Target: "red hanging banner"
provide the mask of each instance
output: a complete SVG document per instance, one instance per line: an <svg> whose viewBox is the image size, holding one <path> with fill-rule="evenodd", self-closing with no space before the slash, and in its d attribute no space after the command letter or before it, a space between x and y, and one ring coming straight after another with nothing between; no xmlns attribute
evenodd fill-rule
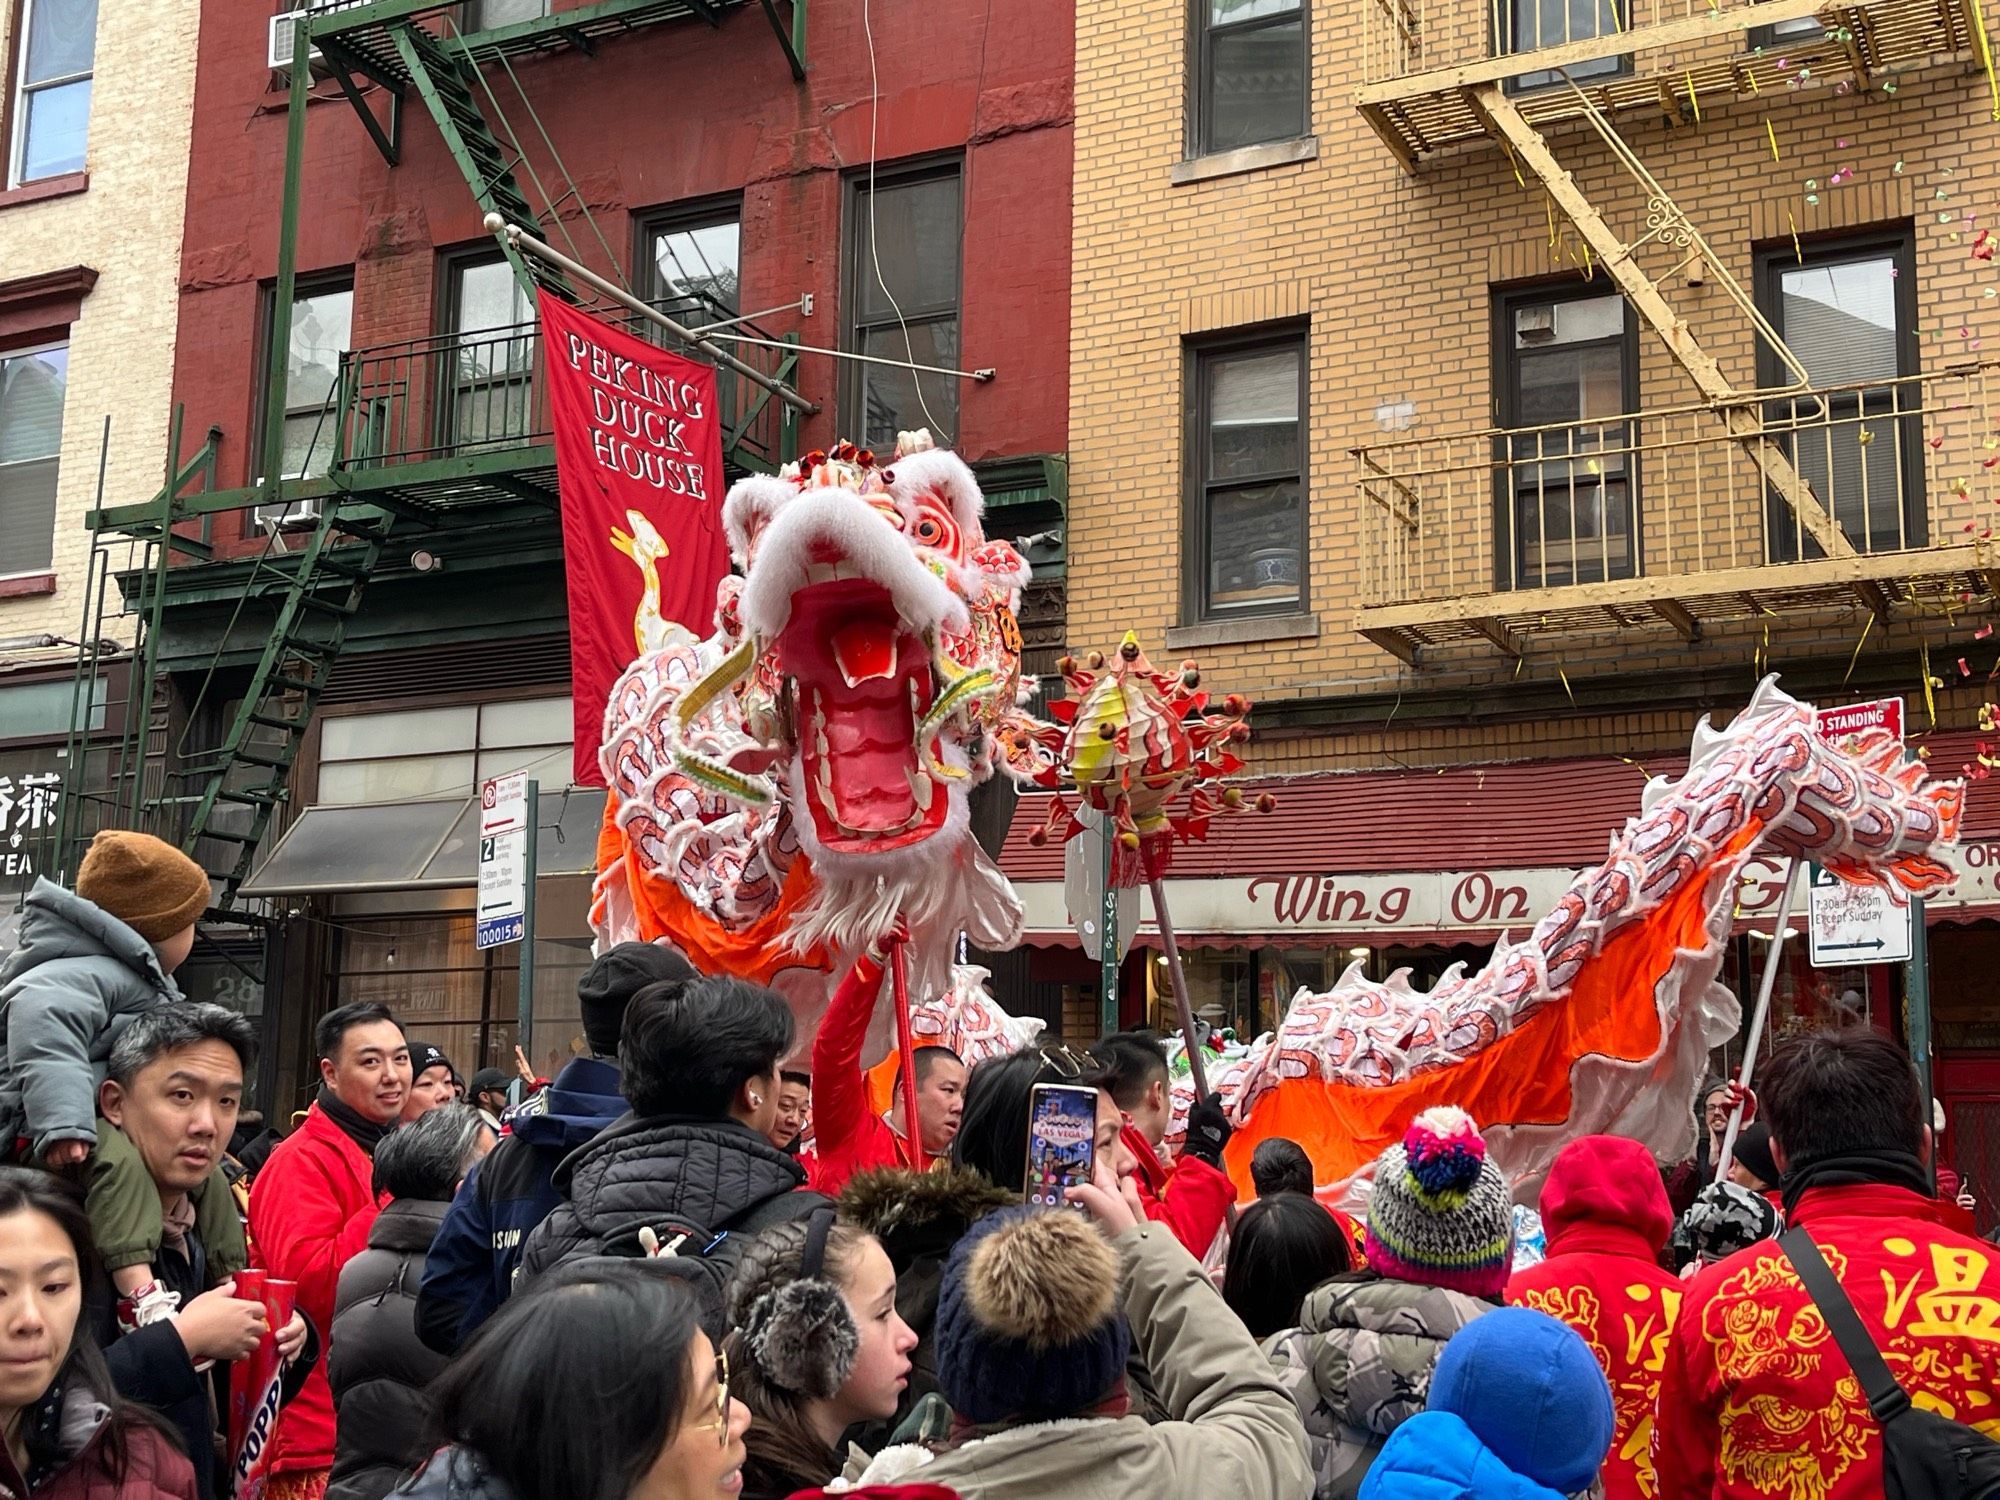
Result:
<svg viewBox="0 0 2000 1500"><path fill-rule="evenodd" d="M575 782L604 785L597 757L607 697L618 676L638 655L658 645L666 625L679 622L701 638L711 633L718 582L730 567L722 520L723 470L715 368L666 352L542 292L540 304L561 503L572 652Z"/></svg>

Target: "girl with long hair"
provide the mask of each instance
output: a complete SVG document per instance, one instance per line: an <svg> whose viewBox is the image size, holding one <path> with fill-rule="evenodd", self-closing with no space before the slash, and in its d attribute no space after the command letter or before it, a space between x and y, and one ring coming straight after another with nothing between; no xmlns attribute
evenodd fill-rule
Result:
<svg viewBox="0 0 2000 1500"><path fill-rule="evenodd" d="M0 1492L32 1500L149 1500L158 1496L197 1500L194 1470L165 1429L141 1408L120 1399L87 1328L79 1328L89 1288L102 1276L81 1196L49 1174L18 1167L0 1167L0 1428L6 1445L0 1457Z"/></svg>
<svg viewBox="0 0 2000 1500"><path fill-rule="evenodd" d="M729 1287L727 1311L732 1330L724 1342L733 1392L752 1414L744 1473L743 1500L780 1500L803 1488L825 1484L842 1470L841 1436L852 1426L892 1416L908 1380L917 1336L896 1312L897 1277L888 1255L874 1237L837 1219L829 1207L806 1218L766 1230L746 1247Z"/></svg>

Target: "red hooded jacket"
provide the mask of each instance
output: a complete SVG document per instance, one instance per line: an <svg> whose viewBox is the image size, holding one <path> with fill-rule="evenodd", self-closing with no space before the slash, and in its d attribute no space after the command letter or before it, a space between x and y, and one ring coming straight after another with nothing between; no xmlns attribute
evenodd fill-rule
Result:
<svg viewBox="0 0 2000 1500"><path fill-rule="evenodd" d="M339 1271L365 1247L382 1203L372 1190L373 1166L370 1158L315 1102L297 1131L277 1145L255 1180L249 1204L254 1265L274 1277L297 1282L297 1307L325 1339L331 1329ZM330 1468L335 1452L335 1414L323 1358L278 1418L271 1446L270 1473Z"/></svg>
<svg viewBox="0 0 2000 1500"><path fill-rule="evenodd" d="M1139 1196L1149 1219L1166 1225L1185 1249L1198 1260L1207 1255L1237 1194L1232 1178L1200 1159L1182 1155L1171 1168L1162 1164L1146 1137L1129 1123L1123 1128L1121 1140L1139 1164L1135 1177Z"/></svg>
<svg viewBox="0 0 2000 1500"><path fill-rule="evenodd" d="M850 1178L867 1168L912 1166L906 1141L869 1108L867 1083L860 1056L881 985L883 967L865 953L837 988L822 1019L812 1052L811 1106L815 1157L809 1185L830 1197L837 1196Z"/></svg>
<svg viewBox="0 0 2000 1500"><path fill-rule="evenodd" d="M1738 1500L1806 1496L1819 1500L1878 1500L1884 1492L1881 1431L1842 1353L1776 1242L1760 1242L1701 1272L1687 1287L1659 1399L1654 1450L1662 1500ZM1939 1204L1903 1187L1869 1184L1809 1188L1799 1196L1790 1222L1807 1228L1898 1379L1919 1405L2000 1436L2000 1248L1947 1228Z"/></svg>
<svg viewBox="0 0 2000 1500"><path fill-rule="evenodd" d="M1682 1294L1681 1282L1658 1263L1673 1223L1669 1198L1653 1156L1638 1142L1611 1136L1588 1136L1569 1143L1554 1161L1539 1202L1549 1247L1546 1260L1513 1273L1505 1300L1547 1313L1570 1325L1584 1339L1604 1369L1612 1392L1616 1418L1612 1448L1601 1472L1606 1500L1651 1500L1655 1490L1651 1445L1654 1407Z"/></svg>

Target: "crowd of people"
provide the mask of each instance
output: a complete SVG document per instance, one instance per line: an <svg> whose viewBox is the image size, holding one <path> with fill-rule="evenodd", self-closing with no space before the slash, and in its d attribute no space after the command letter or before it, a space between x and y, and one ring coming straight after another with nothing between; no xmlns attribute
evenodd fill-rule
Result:
<svg viewBox="0 0 2000 1500"><path fill-rule="evenodd" d="M1956 1191L1939 1196L1930 1108L1904 1051L1865 1028L1790 1036L1765 1063L1760 1099L1722 1083L1698 1096L1695 1152L1663 1167L1639 1142L1601 1134L1568 1142L1529 1205L1518 1204L1472 1118L1433 1102L1374 1164L1366 1213L1352 1219L1316 1199L1312 1163L1293 1142L1266 1139L1245 1162L1216 1103L1198 1102L1172 1152L1169 1054L1145 1032L965 1063L943 1047L915 1054L914 1108L876 1106L861 1049L883 976L880 952L862 957L808 1049L779 995L650 946L618 945L597 958L579 984L583 1053L510 1108L497 1069L467 1080L382 1004L343 1004L317 1024L318 1091L294 1129L273 1142L241 1110L255 1037L233 1011L183 999L172 981L207 895L206 878L172 848L136 834L98 838L72 891L38 884L1 977L0 1113L12 1120L15 1165L0 1167L0 1489L11 1497L234 1496L229 1367L263 1349L284 1370L275 1425L256 1456L268 1500L703 1500L848 1494L923 1500L1186 1495L1203 1500L1676 1500L1987 1495L2000 1476L2000 1273ZM1080 1088L1096 1101L1090 1175L1056 1208L1026 1202L1031 1113L1039 1085ZM235 1281L247 1270L296 1285L296 1311L279 1327ZM1715 1182L1728 1119L1756 1115Z"/></svg>

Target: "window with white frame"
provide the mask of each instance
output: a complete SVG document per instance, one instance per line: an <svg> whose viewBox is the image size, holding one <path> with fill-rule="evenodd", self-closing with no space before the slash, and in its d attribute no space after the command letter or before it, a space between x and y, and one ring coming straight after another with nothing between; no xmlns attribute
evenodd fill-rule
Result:
<svg viewBox="0 0 2000 1500"><path fill-rule="evenodd" d="M0 576L41 574L52 569L60 445L68 360L67 342L0 355Z"/></svg>
<svg viewBox="0 0 2000 1500"><path fill-rule="evenodd" d="M324 476L331 464L338 413L333 399L338 383L341 358L351 349L353 300L351 284L300 291L293 300L286 362L285 409L281 474L289 479Z"/></svg>
<svg viewBox="0 0 2000 1500"><path fill-rule="evenodd" d="M11 119L10 187L85 170L87 133L91 96L98 0L18 0L15 16L19 63Z"/></svg>
<svg viewBox="0 0 2000 1500"><path fill-rule="evenodd" d="M573 716L570 697L561 696L354 714L328 714L322 721L317 803L332 805L356 805L431 797L469 797L486 778L519 771L567 785L572 755Z"/></svg>

